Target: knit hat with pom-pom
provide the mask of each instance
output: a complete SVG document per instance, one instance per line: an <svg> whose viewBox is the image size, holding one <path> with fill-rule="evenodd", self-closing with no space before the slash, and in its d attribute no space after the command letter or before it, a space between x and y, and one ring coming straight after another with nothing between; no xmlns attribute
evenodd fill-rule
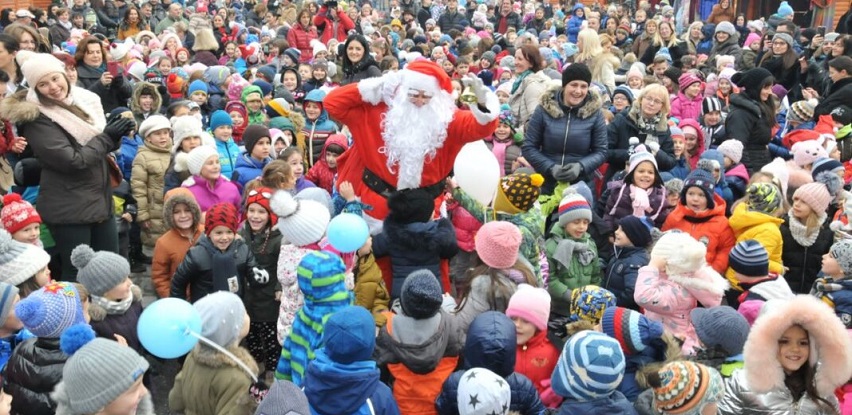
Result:
<svg viewBox="0 0 852 415"><path fill-rule="evenodd" d="M3 195L3 207L0 213L0 220L4 229L13 234L31 224L38 224L42 223L40 215L30 203L22 199L20 195L14 192Z"/></svg>
<svg viewBox="0 0 852 415"><path fill-rule="evenodd" d="M692 237L688 233L680 232L667 232L660 238L654 246L651 252L651 259L660 258L666 260L666 272L670 274L679 275L695 272L705 264L706 246Z"/></svg>
<svg viewBox="0 0 852 415"><path fill-rule="evenodd" d="M532 207L539 197L541 185L544 183L544 178L539 174L529 174L517 172L503 177L500 181L496 198L494 202L494 206L495 210L507 213L514 214L528 211Z"/></svg>
<svg viewBox="0 0 852 415"><path fill-rule="evenodd" d="M811 171L812 178L816 180L817 176L824 172L830 172L835 174L839 173L843 173L845 170L844 165L840 162L834 159L826 157L817 159L813 164Z"/></svg>
<svg viewBox="0 0 852 415"><path fill-rule="evenodd" d="M303 246L318 242L325 233L331 216L328 209L318 202L311 200L296 200L287 191L280 190L275 192L270 200L270 208L278 217L278 228L285 240L296 246Z"/></svg>
<svg viewBox="0 0 852 415"><path fill-rule="evenodd" d="M79 294L72 283L53 281L28 296L15 305L15 313L27 329L39 338L57 338L67 329L73 325L86 323Z"/></svg>
<svg viewBox="0 0 852 415"><path fill-rule="evenodd" d="M95 413L111 403L128 390L142 377L149 367L148 361L131 348L104 338L95 338L95 332L86 324L77 324L66 330L60 338L60 348L65 354L70 355L62 370L62 380L56 387L50 396L57 405L57 412L78 414Z"/></svg>
<svg viewBox="0 0 852 415"><path fill-rule="evenodd" d="M622 351L627 355L633 355L641 353L646 349L652 346L654 340L661 338L664 333L664 329L661 323L656 321L651 320L639 312L630 309L619 307L609 307L604 312L601 321L601 326L603 333L617 340L621 346Z"/></svg>
<svg viewBox="0 0 852 415"><path fill-rule="evenodd" d="M50 256L41 248L34 245L21 243L13 240L11 235L5 230L0 229L0 281L16 286L21 284L33 277L40 271L46 267L50 260Z"/></svg>
<svg viewBox="0 0 852 415"><path fill-rule="evenodd" d="M77 279L92 295L101 297L107 292L126 281L130 274L130 265L124 257L108 251L95 252L89 245L83 244L73 249L71 256L71 264L78 269Z"/></svg>
<svg viewBox="0 0 852 415"><path fill-rule="evenodd" d="M592 217L591 208L587 200L572 186L567 188L563 192L563 196L558 208L558 222L560 227L564 228L567 224L579 219L585 219L591 223Z"/></svg>
<svg viewBox="0 0 852 415"><path fill-rule="evenodd" d="M669 414L699 415L707 404L721 401L725 391L723 378L716 369L697 363L689 361L677 361L666 364L657 372L648 377L653 389L653 406L658 413Z"/></svg>

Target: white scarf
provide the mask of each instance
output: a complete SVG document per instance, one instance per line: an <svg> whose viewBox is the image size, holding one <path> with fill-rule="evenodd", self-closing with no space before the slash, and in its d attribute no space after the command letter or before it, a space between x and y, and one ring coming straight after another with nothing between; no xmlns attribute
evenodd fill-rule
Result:
<svg viewBox="0 0 852 415"><path fill-rule="evenodd" d="M790 230L792 236L797 243L803 247L809 247L814 244L819 234L819 228L809 234L806 225L802 223L799 219L791 215L788 218L788 223ZM820 214L820 225L824 222L827 216L825 212Z"/></svg>
<svg viewBox="0 0 852 415"><path fill-rule="evenodd" d="M111 315L124 314L130 307L133 301L134 297L132 294L121 301L113 301L99 296L91 295L91 298L94 304L99 306L106 310L107 315Z"/></svg>
<svg viewBox="0 0 852 415"><path fill-rule="evenodd" d="M71 88L68 98L64 102L69 105L75 105L88 115L92 121L91 123L84 120L62 107L45 105L39 101L35 86L32 86L27 95L27 101L37 104L40 112L56 123L67 132L74 137L81 146L85 146L91 139L103 132L106 121L100 97L96 94L84 89L75 86Z"/></svg>

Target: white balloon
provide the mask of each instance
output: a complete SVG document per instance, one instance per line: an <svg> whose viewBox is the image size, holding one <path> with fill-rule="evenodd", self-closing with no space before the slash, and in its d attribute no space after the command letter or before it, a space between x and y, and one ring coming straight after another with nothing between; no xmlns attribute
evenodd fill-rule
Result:
<svg viewBox="0 0 852 415"><path fill-rule="evenodd" d="M496 194L500 176L500 170L498 161L494 155L488 148L482 139L465 145L457 155L454 165L454 177L461 189L485 206L490 205Z"/></svg>

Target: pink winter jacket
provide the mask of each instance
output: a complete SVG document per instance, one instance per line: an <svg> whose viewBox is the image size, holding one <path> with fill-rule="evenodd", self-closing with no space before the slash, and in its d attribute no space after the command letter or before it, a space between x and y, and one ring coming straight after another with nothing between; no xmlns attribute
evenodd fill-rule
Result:
<svg viewBox="0 0 852 415"><path fill-rule="evenodd" d="M691 321L690 312L700 303L705 307L712 307L720 305L725 291L728 287L727 281L711 268L706 266L690 275L670 276L651 266L645 266L639 269L634 294L634 298L638 305L644 309L646 315L649 319L661 322L667 330L677 337L684 340L682 351L685 355L691 355L695 353L694 348L701 346Z"/></svg>
<svg viewBox="0 0 852 415"><path fill-rule="evenodd" d="M455 230L458 245L460 249L466 252L471 252L475 251L475 236L482 225L473 215L462 207L459 202L454 201L447 204L447 209L451 214L451 221Z"/></svg>
<svg viewBox="0 0 852 415"><path fill-rule="evenodd" d="M240 191L236 185L220 175L213 187L204 179L200 176L193 176L183 182L182 186L188 189L194 196L202 212L206 212L214 205L220 203L230 203L240 212L242 207Z"/></svg>
<svg viewBox="0 0 852 415"><path fill-rule="evenodd" d="M678 120L691 119L698 120L701 114L703 96L700 94L691 100L682 92L679 92L676 98L671 101L671 107L670 116L678 118Z"/></svg>

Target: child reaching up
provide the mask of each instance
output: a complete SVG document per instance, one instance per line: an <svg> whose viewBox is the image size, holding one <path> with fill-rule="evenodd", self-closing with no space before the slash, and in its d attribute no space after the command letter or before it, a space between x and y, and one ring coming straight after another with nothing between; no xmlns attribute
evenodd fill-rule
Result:
<svg viewBox="0 0 852 415"><path fill-rule="evenodd" d="M355 305L363 307L371 312L377 327L383 326L386 322L386 317L384 312L388 311L390 303L390 295L384 283L380 269L376 263L375 258L372 252L372 239L370 236L364 245L357 252L357 258L354 271L354 283Z"/></svg>

